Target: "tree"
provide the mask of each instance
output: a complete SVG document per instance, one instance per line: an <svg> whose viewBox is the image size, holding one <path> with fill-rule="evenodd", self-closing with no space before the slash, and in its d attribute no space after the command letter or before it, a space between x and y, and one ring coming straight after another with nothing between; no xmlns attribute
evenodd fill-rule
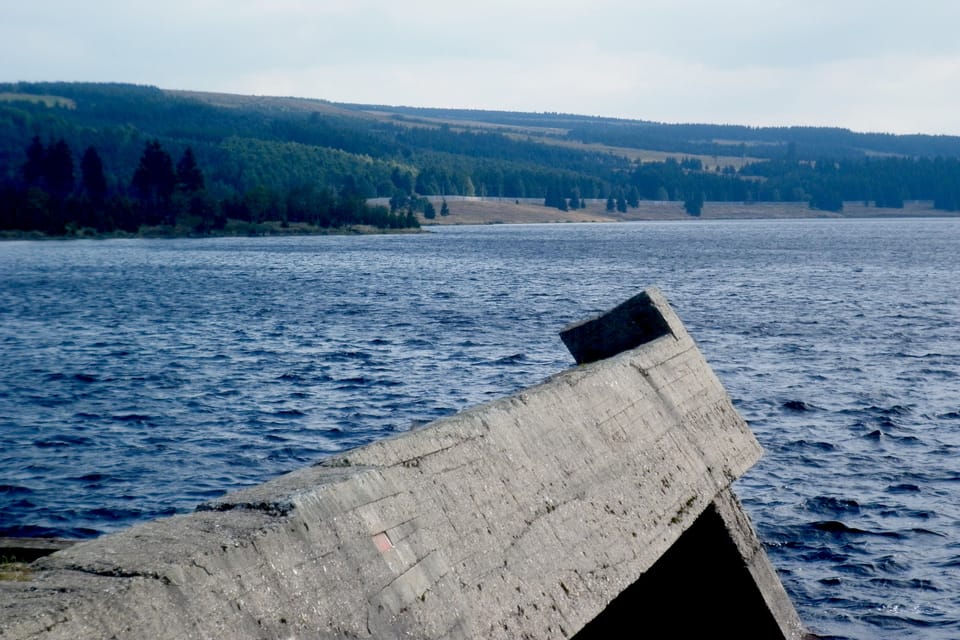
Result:
<svg viewBox="0 0 960 640"><path fill-rule="evenodd" d="M62 137L54 144L47 149L45 160L45 176L50 193L59 198L64 198L72 192L75 184L74 165L71 149Z"/></svg>
<svg viewBox="0 0 960 640"><path fill-rule="evenodd" d="M440 215L444 217L450 215L449 206L448 208L447 200L443 199L440 211Z"/></svg>
<svg viewBox="0 0 960 640"><path fill-rule="evenodd" d="M176 212L173 206L172 197L178 182L170 155L163 148L157 139L147 143L131 182L133 190L143 205L143 214L142 223L148 225L171 225L175 224Z"/></svg>
<svg viewBox="0 0 960 640"><path fill-rule="evenodd" d="M403 218L401 224L401 228L419 228L419 223L411 210L408 209L407 213Z"/></svg>
<svg viewBox="0 0 960 640"><path fill-rule="evenodd" d="M704 203L704 196L703 192L699 190L695 190L684 202L684 208L687 213L692 216L700 216L702 212L702 208Z"/></svg>
<svg viewBox="0 0 960 640"><path fill-rule="evenodd" d="M607 197L606 206L606 211L610 212L614 211L616 206L615 201L612 195Z"/></svg>
<svg viewBox="0 0 960 640"><path fill-rule="evenodd" d="M408 171L402 170L398 167L394 167L391 173L391 181L395 187L405 194L412 194L414 190L415 179Z"/></svg>
<svg viewBox="0 0 960 640"><path fill-rule="evenodd" d="M102 161L98 153L94 147L90 145L85 152L81 160L81 181L83 189L91 199L97 202L101 201L105 198L107 191L107 186L104 174Z"/></svg>
<svg viewBox="0 0 960 640"><path fill-rule="evenodd" d="M552 183L547 186L544 202L544 206L549 207L558 207L561 197L553 183Z"/></svg>
<svg viewBox="0 0 960 640"><path fill-rule="evenodd" d="M389 201L390 212L393 213L409 204L410 199L406 192L397 189L391 197Z"/></svg>
<svg viewBox="0 0 960 640"><path fill-rule="evenodd" d="M567 199L564 195L564 191L560 179L554 179L547 187L544 202L545 206L558 208L563 211L568 211L568 206Z"/></svg>
<svg viewBox="0 0 960 640"><path fill-rule="evenodd" d="M26 187L41 187L44 180L46 168L46 150L39 137L35 135L26 151L27 159L21 170Z"/></svg>
<svg viewBox="0 0 960 640"><path fill-rule="evenodd" d="M183 191L189 193L194 193L204 190L205 186L204 176L198 166L193 152L191 148L187 147L177 165L176 169L177 187Z"/></svg>
<svg viewBox="0 0 960 640"><path fill-rule="evenodd" d="M207 233L214 228L223 228L226 219L218 215L218 208L213 200L207 195L205 191L195 193L190 199L189 204L189 218L192 223L193 231L200 233Z"/></svg>
<svg viewBox="0 0 960 640"><path fill-rule="evenodd" d="M159 141L155 139L146 144L145 148L133 177L131 185L143 201L154 206L168 203L176 187L177 177L174 171L172 160L168 153L163 149Z"/></svg>
<svg viewBox="0 0 960 640"><path fill-rule="evenodd" d="M839 212L843 211L843 202L842 198L837 190L826 187L822 187L815 190L810 200L809 206L810 208L824 211Z"/></svg>
<svg viewBox="0 0 960 640"><path fill-rule="evenodd" d="M63 138L45 147L41 142L39 136L34 136L26 151L27 160L21 168L21 172L26 187L42 189L60 201L72 192L75 180L73 160L71 150Z"/></svg>
<svg viewBox="0 0 960 640"><path fill-rule="evenodd" d="M434 205L430 201L426 201L423 209L424 217L429 220L432 220L436 218L436 211Z"/></svg>

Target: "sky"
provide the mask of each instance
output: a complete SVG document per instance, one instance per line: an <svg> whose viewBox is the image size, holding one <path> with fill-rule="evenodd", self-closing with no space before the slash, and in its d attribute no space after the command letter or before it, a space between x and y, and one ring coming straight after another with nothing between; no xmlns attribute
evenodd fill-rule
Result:
<svg viewBox="0 0 960 640"><path fill-rule="evenodd" d="M861 131L960 135L960 4L957 0L537 0L228 0L0 0L0 81L72 81L127 82L176 89L318 98L337 102L568 113L671 122L719 123L758 126L839 126Z"/></svg>

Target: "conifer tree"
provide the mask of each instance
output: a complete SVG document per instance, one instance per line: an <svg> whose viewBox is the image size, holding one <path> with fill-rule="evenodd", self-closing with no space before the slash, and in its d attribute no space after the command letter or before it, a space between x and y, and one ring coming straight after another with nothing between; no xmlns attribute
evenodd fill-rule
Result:
<svg viewBox="0 0 960 640"><path fill-rule="evenodd" d="M176 183L176 178L171 157L162 147L159 141L155 139L147 144L134 174L131 185L141 198L151 204L156 204L169 201L175 189Z"/></svg>
<svg viewBox="0 0 960 640"><path fill-rule="evenodd" d="M44 179L46 164L46 150L39 137L35 135L26 151L27 159L21 170L24 182L27 187L41 187Z"/></svg>
<svg viewBox="0 0 960 640"><path fill-rule="evenodd" d="M193 152L191 148L187 147L177 165L177 186L184 192L191 193L204 190L205 184L203 173L198 166Z"/></svg>
<svg viewBox="0 0 960 640"><path fill-rule="evenodd" d="M704 196L703 192L699 190L695 190L693 194L685 200L683 207L687 213L692 216L700 216L704 202Z"/></svg>
<svg viewBox="0 0 960 640"><path fill-rule="evenodd" d="M51 194L59 198L64 198L72 192L75 184L74 164L71 150L65 140L61 138L54 144L47 149L45 160L45 177Z"/></svg>
<svg viewBox="0 0 960 640"><path fill-rule="evenodd" d="M105 198L107 191L107 186L104 174L102 161L98 153L94 147L90 145L85 152L81 160L81 182L84 190L91 199L95 201L101 201Z"/></svg>

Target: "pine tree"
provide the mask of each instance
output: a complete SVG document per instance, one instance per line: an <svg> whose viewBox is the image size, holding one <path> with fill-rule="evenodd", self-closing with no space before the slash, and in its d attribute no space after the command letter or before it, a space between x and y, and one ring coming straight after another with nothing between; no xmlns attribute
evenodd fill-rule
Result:
<svg viewBox="0 0 960 640"><path fill-rule="evenodd" d="M94 147L90 145L85 152L81 160L81 180L83 188L89 197L95 201L101 201L105 198L107 191L107 186L101 159L98 153Z"/></svg>
<svg viewBox="0 0 960 640"><path fill-rule="evenodd" d="M59 198L64 198L72 192L75 184L74 164L71 150L65 140L61 139L47 149L45 160L45 176L50 193Z"/></svg>
<svg viewBox="0 0 960 640"><path fill-rule="evenodd" d="M177 165L176 169L177 183L177 187L183 191L188 193L192 193L204 190L205 186L204 176L198 166L193 152L191 148L187 147Z"/></svg>
<svg viewBox="0 0 960 640"><path fill-rule="evenodd" d="M159 141L155 139L147 144L134 174L131 185L139 195L141 199L151 204L156 204L169 201L175 189L177 178L175 174L171 157L161 146Z"/></svg>
<svg viewBox="0 0 960 640"><path fill-rule="evenodd" d="M704 202L704 195L701 191L697 190L692 195L684 201L684 208L687 213L692 216L700 216Z"/></svg>
<svg viewBox="0 0 960 640"><path fill-rule="evenodd" d="M617 195L616 206L617 211L623 213L627 213L627 202L624 194L621 192Z"/></svg>
<svg viewBox="0 0 960 640"><path fill-rule="evenodd" d="M27 187L42 187L45 174L46 164L46 150L41 141L39 136L34 136L29 147L26 149L27 160L22 167L21 171L23 176L24 182Z"/></svg>
<svg viewBox="0 0 960 640"><path fill-rule="evenodd" d="M160 225L171 225L175 223L177 213L174 209L172 199L177 183L176 175L171 157L161 146L157 139L147 143L131 182L131 186L143 205L143 223L149 226Z"/></svg>

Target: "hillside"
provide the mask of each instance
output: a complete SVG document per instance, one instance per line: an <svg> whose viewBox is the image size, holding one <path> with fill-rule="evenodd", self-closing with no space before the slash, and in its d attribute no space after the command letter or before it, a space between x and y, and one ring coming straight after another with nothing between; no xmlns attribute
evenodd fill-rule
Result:
<svg viewBox="0 0 960 640"><path fill-rule="evenodd" d="M929 200L938 211L955 211L960 203L960 137L851 132L845 129L796 127L766 128L701 124L671 124L564 114L414 108L333 103L321 100L176 91L134 85L69 83L0 83L0 231L36 228L54 234L81 227L135 231L142 225L188 228L206 234L234 219L254 225L267 222L312 224L326 228L357 222L395 228L440 218L444 196L531 199L558 210L600 209L601 217L628 218L645 202L674 202L698 216L705 202L788 203L836 213L848 202L897 211L908 201ZM185 191L175 175L172 189L150 190L134 180L151 145L174 164L188 152L203 177L203 191ZM81 160L92 149L102 165L102 188L87 184ZM381 197L387 209L367 212L359 202ZM58 156L60 169L43 167Z"/></svg>
<svg viewBox="0 0 960 640"><path fill-rule="evenodd" d="M470 110L436 109L346 104L342 108L415 122L456 125L468 128L484 128L526 135L543 136L585 144L608 144L619 148L687 155L741 157L744 153L755 158L785 158L792 154L801 159L815 159L819 157L848 158L895 155L920 156L960 156L960 136L900 135L880 133L859 133L841 128L817 127L753 127L712 124L676 124L552 113L524 113Z"/></svg>

